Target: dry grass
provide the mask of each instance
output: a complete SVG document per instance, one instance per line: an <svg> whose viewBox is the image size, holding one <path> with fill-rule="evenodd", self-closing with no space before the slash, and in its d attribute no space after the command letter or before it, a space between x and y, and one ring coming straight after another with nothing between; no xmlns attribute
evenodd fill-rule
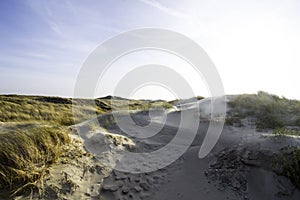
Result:
<svg viewBox="0 0 300 200"><path fill-rule="evenodd" d="M89 100L82 100L72 101L71 99L54 97L23 96L13 95L4 96L6 95L0 97L0 122L44 122L52 124L67 126L89 119L92 115L97 114L101 114L109 110L105 107L101 107L97 106L95 108L91 106ZM75 114L77 115L76 121L73 116L72 105L80 108L80 113Z"/></svg>
<svg viewBox="0 0 300 200"><path fill-rule="evenodd" d="M55 162L62 152L62 146L68 144L70 141L66 129L61 127L32 124L27 124L23 125L17 124L19 125L9 125L2 128L0 135L0 189L6 189L17 192L22 189L32 186L39 180L41 179L50 165Z"/></svg>
<svg viewBox="0 0 300 200"><path fill-rule="evenodd" d="M157 101L131 100L116 98L85 99L75 99L55 97L27 96L13 95L0 95L0 122L40 122L66 126L72 125L83 121L89 119L94 116L112 111L112 106L111 101L114 101L113 109L119 110L123 109L136 110L147 110L151 107L155 107L172 108L171 104L165 101ZM74 112L76 117L74 119Z"/></svg>
<svg viewBox="0 0 300 200"><path fill-rule="evenodd" d="M66 127L83 121L97 115L112 111L111 99L114 101L114 109L120 110L129 108L129 110L147 110L151 107L164 108L171 108L172 105L164 101L153 101L129 100L120 98L110 97L95 99L74 99L55 97L27 96L12 95L0 95L0 189L8 191L12 194L26 189L35 187L38 183L42 183L42 179L50 165L54 163L61 156L64 148L70 145L70 141ZM108 124L113 123L114 119L108 119ZM76 112L76 118L75 120L73 112Z"/></svg>

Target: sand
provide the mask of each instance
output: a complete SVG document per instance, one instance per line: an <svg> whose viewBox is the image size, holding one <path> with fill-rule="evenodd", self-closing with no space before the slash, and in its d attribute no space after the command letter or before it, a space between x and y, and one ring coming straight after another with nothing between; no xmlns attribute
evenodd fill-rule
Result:
<svg viewBox="0 0 300 200"><path fill-rule="evenodd" d="M300 138L283 137L275 140L269 131L261 132L256 131L255 126L246 120L243 127L224 126L221 136L213 150L204 159L199 159L199 151L209 125L207 119L210 115L207 101L199 101L200 107L204 113L196 137L185 153L169 165L156 171L144 173L132 173L124 172L114 169L119 162L126 163L130 167L135 166L139 168L142 163L129 162L120 156L120 151L139 152L151 152L162 148L173 139L178 129L181 111L187 109L190 113L190 120L200 116L195 115L197 107L194 102L188 102L184 105L179 106L166 112L168 118L164 119L161 112L153 113L154 128L161 127L160 133L149 138L138 138L138 132L135 124L128 124L128 128L137 136L129 136L114 123L106 126L106 130L102 128L91 130L87 127L98 120L104 120L101 116L77 125L81 132L74 132L72 136L74 140L73 146L65 152L79 152L76 158L70 153L61 158L57 164L52 166L43 184L45 189L38 195L33 195L33 199L38 199L39 195L46 199L101 199L105 200L126 199L182 200L207 199L300 199L300 191L286 177L276 174L272 169L272 161L274 154L279 152L281 148L289 145L300 146ZM149 124L150 119L146 112L137 112L132 114L135 123L145 125ZM159 165L160 160L153 160ZM184 137L179 139L184 141ZM19 198L24 200L24 196Z"/></svg>

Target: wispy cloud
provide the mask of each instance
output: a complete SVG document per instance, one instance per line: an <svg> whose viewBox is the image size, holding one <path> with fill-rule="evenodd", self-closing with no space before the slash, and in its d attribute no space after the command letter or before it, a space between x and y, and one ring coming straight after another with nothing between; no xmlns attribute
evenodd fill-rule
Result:
<svg viewBox="0 0 300 200"><path fill-rule="evenodd" d="M163 0L152 0L126 1L122 0L108 1L91 0L87 3L83 1L59 0L55 1L39 0L25 0L15 4L10 1L0 1L0 7L8 12L0 12L0 66L1 70L0 79L0 92L7 87L9 92L10 83L17 77L22 76L22 80L32 85L25 86L35 93L34 85L38 82L39 88L47 88L38 77L45 77L50 76L57 82L57 76L61 78L60 82L64 83L71 79L76 80L76 72L92 50L98 45L117 34L130 30L143 27L157 27L170 29L186 35L203 46L208 52L220 69L220 73L230 93L236 93L236 78L244 88L254 88L254 84L260 87L269 83L272 88L282 88L285 92L288 82L298 83L299 65L300 61L296 54L299 50L299 1L295 0L283 1L279 0L255 1L248 2L231 0L225 2L221 0L203 1L193 0L185 1ZM272 78L265 82L265 75L272 66ZM283 66L290 66L290 72L278 70ZM298 94L297 88L292 85L288 91ZM284 72L289 81L277 82L282 78ZM257 72L266 70L259 81ZM16 87L24 88L20 80ZM238 76L233 78L231 72L237 72ZM33 75L29 75L34 73L39 81L33 80ZM60 95L69 88L61 89ZM249 69L247 75L243 75L246 69ZM255 83L251 80L256 77ZM59 87L65 85L60 83Z"/></svg>
<svg viewBox="0 0 300 200"><path fill-rule="evenodd" d="M181 12L177 10L164 5L159 2L155 0L140 0L140 2L144 3L157 9L169 15L174 16L179 18L190 19L191 17L191 16L183 12Z"/></svg>
<svg viewBox="0 0 300 200"><path fill-rule="evenodd" d="M170 16L169 22L175 21L176 23L175 25L171 25L175 28L177 25L179 29L184 29L186 33L187 32L187 28L192 29L189 34L192 35L200 35L198 34L204 35L207 31L212 29L212 24L206 21L202 20L199 19L198 13L193 12L195 11L185 12L183 11L178 9L178 4L170 3L166 5L156 0L138 0L141 2L148 6L149 6L161 12L162 13ZM179 8L185 8L182 10L187 10L186 6L183 4L184 5ZM213 34L210 31L209 35ZM177 7L174 6L177 5Z"/></svg>
<svg viewBox="0 0 300 200"><path fill-rule="evenodd" d="M63 38L66 37L60 27L56 18L57 16L54 14L52 9L51 8L51 3L47 2L43 0L37 1L32 0L28 0L28 4L37 15L44 20L45 23L49 25L47 26L58 36ZM52 7L54 7L56 5L52 3Z"/></svg>

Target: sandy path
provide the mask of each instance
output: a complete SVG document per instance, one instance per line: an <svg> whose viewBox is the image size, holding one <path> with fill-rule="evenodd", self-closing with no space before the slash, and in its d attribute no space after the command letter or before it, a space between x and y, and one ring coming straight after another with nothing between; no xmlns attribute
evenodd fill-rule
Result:
<svg viewBox="0 0 300 200"><path fill-rule="evenodd" d="M277 175L268 168L269 160L265 160L272 157L272 153L277 151L281 148L291 144L296 145L300 144L299 139L291 138L286 138L283 140L277 141L270 137L264 137L270 133L257 132L253 127L247 125L243 127L224 127L221 137L214 149L205 159L198 159L198 152L208 125L207 123L203 122L192 145L182 157L168 167L164 168L163 173L159 171L148 174L140 174L138 181L134 182L126 181L132 179L137 175L125 174L125 179L115 191L102 191L105 200L116 199L150 199L161 200L176 199L180 200L205 199L299 199L300 195L299 190L294 187L287 178ZM161 132L153 137L145 139L132 139L144 150L149 151L158 149L170 141L176 133L180 112L171 112L168 117L164 127ZM140 124L147 124L147 117L143 117L138 114L132 117ZM139 182L145 182L147 186L138 191L135 190L135 186L139 188ZM107 180L110 185L116 180L113 174ZM113 127L110 131L125 134L116 127ZM148 179L153 179L154 176L161 181L154 182L147 182ZM190 110L193 106L190 103L186 108ZM125 184L125 192L122 191Z"/></svg>
<svg viewBox="0 0 300 200"><path fill-rule="evenodd" d="M190 149L181 159L184 161L178 166L170 166L170 169L173 169L173 173L170 174L170 176L166 177L166 184L162 185L160 190L150 199L161 200L176 199L180 200L197 199L225 199L228 197L232 198L236 197L232 191L226 191L226 192L218 190L218 188L210 184L204 173L205 170L209 167L209 163L215 158L211 157L199 160L198 155L199 148L195 147Z"/></svg>

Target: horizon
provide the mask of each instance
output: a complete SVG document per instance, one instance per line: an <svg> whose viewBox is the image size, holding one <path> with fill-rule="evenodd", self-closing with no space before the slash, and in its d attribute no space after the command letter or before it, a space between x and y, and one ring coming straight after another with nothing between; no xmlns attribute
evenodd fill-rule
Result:
<svg viewBox="0 0 300 200"><path fill-rule="evenodd" d="M47 96L72 97L77 76L82 65L90 53L99 45L110 38L124 32L139 28L149 27L162 28L178 32L185 35L195 41L204 49L215 64L222 79L226 95L251 94L263 91L290 99L300 100L299 86L300 59L297 54L300 50L300 30L299 25L300 15L298 11L300 7L300 2L293 0L284 1L277 0L253 1L249 2L232 0L225 2L220 1L200 2L193 0L184 2L178 1L139 0L135 1L93 1L89 4L79 1L37 1L27 0L23 1L14 0L10 1L1 1L0 24L0 53L0 94L38 95ZM196 95L209 97L210 93L203 78L194 76L193 72L188 70L188 65L173 56L148 51L144 51L119 60L114 65L104 81L95 92L95 96L106 96L114 92L113 86L126 71L139 64L162 63L171 67L177 72L184 73L184 77L188 80ZM141 99L177 99L167 88L152 86L140 88L128 98Z"/></svg>
<svg viewBox="0 0 300 200"><path fill-rule="evenodd" d="M94 99L98 99L110 97L115 97L123 99L134 100L156 101L167 101L182 100L195 98L197 97L210 98L212 97L199 95L195 96L181 99L153 99L135 98L128 98L120 96L115 96L111 94L104 95L102 96L98 96L93 98L85 97L79 98L75 98L72 96L66 96L52 95L34 94L18 94L14 93L8 94L4 94L0 93L0 96L16 96L35 97L49 97L60 98L79 99L89 99L93 100ZM280 95L272 93L270 93L266 91L261 91L261 90L254 93L250 93L232 94L225 94L225 96L229 96L248 95L255 95L259 93L260 92L264 92L270 95L278 96L280 98L284 98L290 100L300 101L300 99L296 99L290 98Z"/></svg>

